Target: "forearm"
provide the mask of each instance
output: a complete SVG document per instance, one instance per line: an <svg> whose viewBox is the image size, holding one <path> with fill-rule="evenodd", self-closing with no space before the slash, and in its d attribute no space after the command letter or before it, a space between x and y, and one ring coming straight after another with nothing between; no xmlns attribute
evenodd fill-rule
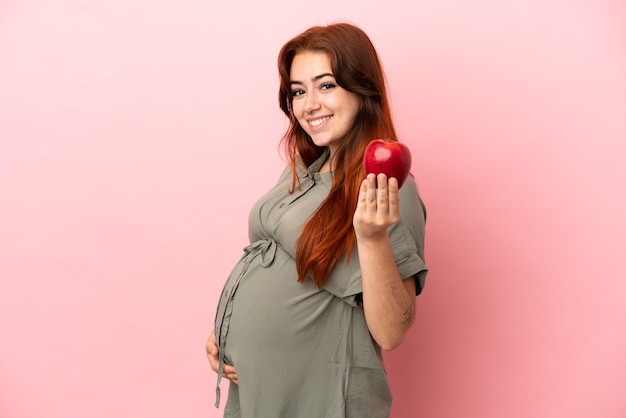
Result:
<svg viewBox="0 0 626 418"><path fill-rule="evenodd" d="M402 342L407 331L413 323L415 312L415 283L412 278L404 282L397 269L388 236L386 234L376 239L368 240L357 240L362 277L363 293L363 303L366 320L370 332L379 345L386 350L391 350L395 348Z"/></svg>

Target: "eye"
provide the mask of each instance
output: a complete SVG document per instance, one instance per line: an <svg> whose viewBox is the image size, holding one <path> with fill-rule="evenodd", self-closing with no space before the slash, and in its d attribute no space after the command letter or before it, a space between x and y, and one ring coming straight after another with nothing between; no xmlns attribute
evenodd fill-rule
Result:
<svg viewBox="0 0 626 418"><path fill-rule="evenodd" d="M323 83L320 87L321 90L329 90L335 87L336 87L336 85L332 83Z"/></svg>
<svg viewBox="0 0 626 418"><path fill-rule="evenodd" d="M296 97L300 96L305 93L304 92L302 89L294 89L293 91L292 89L291 95L292 97Z"/></svg>

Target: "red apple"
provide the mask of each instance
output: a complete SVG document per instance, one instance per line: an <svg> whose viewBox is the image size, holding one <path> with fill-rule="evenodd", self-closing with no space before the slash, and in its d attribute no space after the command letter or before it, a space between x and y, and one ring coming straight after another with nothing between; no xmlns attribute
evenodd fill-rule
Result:
<svg viewBox="0 0 626 418"><path fill-rule="evenodd" d="M410 172L412 159L410 151L408 147L400 142L387 139L374 139L369 143L364 152L363 163L366 174L372 173L377 174L382 173L386 174L388 178L394 177L398 182L399 187L402 187Z"/></svg>

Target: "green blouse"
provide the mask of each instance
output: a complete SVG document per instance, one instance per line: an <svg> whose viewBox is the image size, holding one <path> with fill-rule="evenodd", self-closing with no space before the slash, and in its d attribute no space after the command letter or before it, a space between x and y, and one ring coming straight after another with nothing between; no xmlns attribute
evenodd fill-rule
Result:
<svg viewBox="0 0 626 418"><path fill-rule="evenodd" d="M388 418L392 400L380 348L368 331L360 296L362 289L358 252L354 250L349 264L344 259L337 264L322 288L317 288L312 281L297 282L295 259L296 243L305 222L328 195L332 182L332 172L318 173L327 156L327 152L309 167L299 169L300 187L290 194L291 169L287 166L274 187L252 207L249 217L249 244L228 278L220 297L215 320L215 331L220 354L220 368L218 372L216 408L220 401L219 385L224 364L233 364L237 371L239 384L230 383L224 417L275 418L305 417L310 418ZM397 267L402 278L416 277L418 293L422 290L427 270L424 261L424 240L425 208L419 196L413 177L409 177L400 190L401 217L399 222L388 229Z"/></svg>

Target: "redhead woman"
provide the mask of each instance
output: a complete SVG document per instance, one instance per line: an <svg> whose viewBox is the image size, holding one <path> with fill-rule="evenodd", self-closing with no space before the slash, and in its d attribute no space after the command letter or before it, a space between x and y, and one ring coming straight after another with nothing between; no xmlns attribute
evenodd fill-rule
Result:
<svg viewBox="0 0 626 418"><path fill-rule="evenodd" d="M219 384L223 377L230 381L224 417L283 418L369 418L389 417L392 399L383 360L383 351L396 349L403 341L414 320L416 296L422 291L427 270L424 260L425 209L412 174L399 189L397 179L375 174L364 175L363 153L370 140L383 137L398 140L390 111L383 70L374 46L363 30L351 24L338 23L312 27L285 43L278 56L280 108L289 119L289 127L281 141L288 163L278 181L254 204L249 213L249 243L225 283L218 304L214 327L205 346L211 367L217 374L217 405L220 401Z"/></svg>

